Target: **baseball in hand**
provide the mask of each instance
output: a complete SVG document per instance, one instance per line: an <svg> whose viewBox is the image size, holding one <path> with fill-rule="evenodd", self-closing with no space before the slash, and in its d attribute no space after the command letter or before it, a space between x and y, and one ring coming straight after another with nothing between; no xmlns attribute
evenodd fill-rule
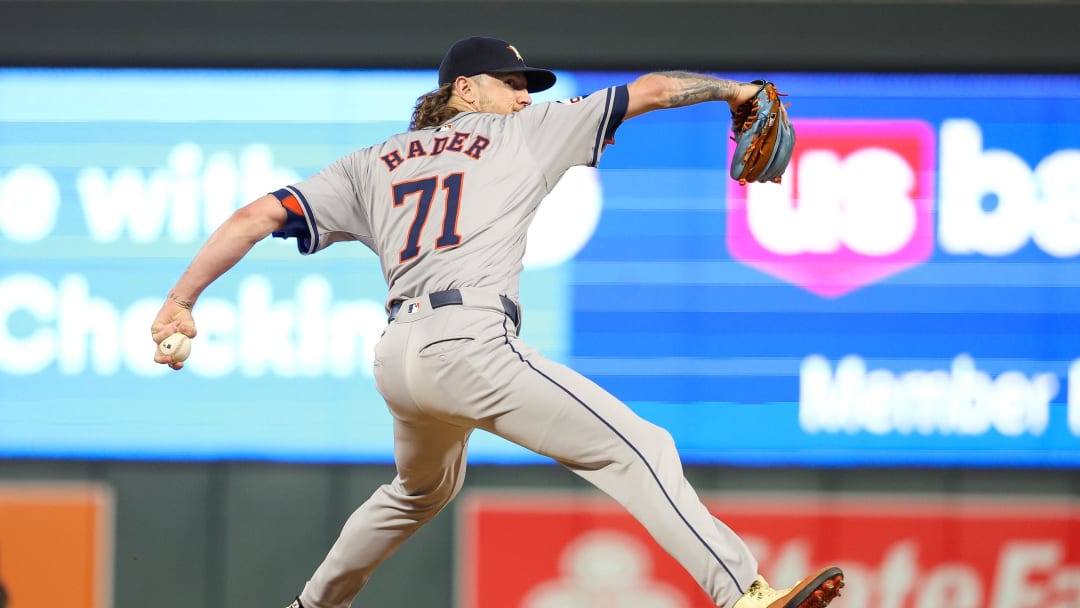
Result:
<svg viewBox="0 0 1080 608"><path fill-rule="evenodd" d="M190 339L182 333L177 332L169 336L160 343L158 347L159 352L164 355L171 355L174 362L182 362L187 359L190 353L191 347Z"/></svg>

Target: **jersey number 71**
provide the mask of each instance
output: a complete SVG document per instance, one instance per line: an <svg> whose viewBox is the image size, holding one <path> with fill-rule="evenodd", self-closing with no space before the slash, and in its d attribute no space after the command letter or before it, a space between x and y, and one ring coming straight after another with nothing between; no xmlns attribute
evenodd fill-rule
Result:
<svg viewBox="0 0 1080 608"><path fill-rule="evenodd" d="M406 182L401 182L393 185L393 207L402 207L410 196L418 195L418 202L415 215L408 232L406 244L400 253L399 262L403 263L417 256L420 251L420 239L440 180L436 175ZM443 229L435 244L436 249L455 246L461 242L461 236L457 232L457 225L463 178L463 173L452 173L442 178L442 189L446 192L444 208Z"/></svg>

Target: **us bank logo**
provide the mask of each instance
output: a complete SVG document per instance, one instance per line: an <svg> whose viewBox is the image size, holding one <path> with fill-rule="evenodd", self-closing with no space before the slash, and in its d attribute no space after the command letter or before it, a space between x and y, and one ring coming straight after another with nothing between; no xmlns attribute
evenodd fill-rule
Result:
<svg viewBox="0 0 1080 608"><path fill-rule="evenodd" d="M934 251L935 137L929 125L921 121L871 121L805 120L793 121L799 138L782 184L752 184L745 186L729 181L728 246L734 259L824 297L838 297L927 261Z"/></svg>
<svg viewBox="0 0 1080 608"><path fill-rule="evenodd" d="M994 125L999 133L993 145L986 144L983 125L969 118L944 120L936 134L925 121L872 121L818 120L794 121L800 137L782 184L754 184L744 187L729 181L728 245L734 259L824 297L838 297L927 261L936 248L950 256L1009 257L1028 247L1052 258L1070 259L1080 255L1080 151L1070 128L1059 128L1037 145L1051 150L1032 150L1028 139L1001 138L1002 125ZM1009 148L1026 149L1026 158Z"/></svg>

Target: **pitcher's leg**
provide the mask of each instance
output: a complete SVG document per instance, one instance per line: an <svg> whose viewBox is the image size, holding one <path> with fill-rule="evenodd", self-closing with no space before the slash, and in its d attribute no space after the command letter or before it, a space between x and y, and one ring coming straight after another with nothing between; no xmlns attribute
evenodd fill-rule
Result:
<svg viewBox="0 0 1080 608"><path fill-rule="evenodd" d="M304 608L348 608L378 566L418 529L433 518L458 493L464 480L466 446L470 430L430 419L407 422L395 419L395 458L398 474L390 484L382 486L348 518L339 537L302 592L300 598Z"/></svg>
<svg viewBox="0 0 1080 608"><path fill-rule="evenodd" d="M488 422L485 428L537 452L551 456L617 500L651 533L655 540L689 571L719 606L732 606L757 576L757 563L741 538L710 514L685 478L681 461L669 432L640 418L626 405L580 374L527 350L519 354L522 364L505 380L510 393L505 411ZM519 343L515 350L526 349Z"/></svg>

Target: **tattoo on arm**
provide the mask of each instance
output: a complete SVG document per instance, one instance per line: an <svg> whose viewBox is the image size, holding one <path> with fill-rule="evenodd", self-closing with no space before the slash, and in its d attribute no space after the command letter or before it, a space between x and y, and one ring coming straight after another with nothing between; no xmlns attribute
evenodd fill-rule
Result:
<svg viewBox="0 0 1080 608"><path fill-rule="evenodd" d="M685 72L663 72L660 74L670 79L673 85L669 100L671 107L679 107L709 101L729 100L735 97L739 88L739 83L731 80L720 79L704 75Z"/></svg>
<svg viewBox="0 0 1080 608"><path fill-rule="evenodd" d="M192 310L194 301L179 298L175 293L169 293L169 299L182 308L189 310Z"/></svg>

